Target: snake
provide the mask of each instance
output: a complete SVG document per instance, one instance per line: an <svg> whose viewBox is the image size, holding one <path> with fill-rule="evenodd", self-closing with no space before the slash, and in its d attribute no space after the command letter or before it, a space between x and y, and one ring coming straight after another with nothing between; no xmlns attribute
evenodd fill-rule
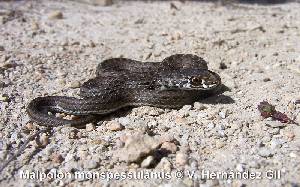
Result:
<svg viewBox="0 0 300 187"><path fill-rule="evenodd" d="M196 55L190 54L175 54L166 58L159 62L145 62L134 60L127 58L111 58L105 60L97 66L95 77L83 83L80 87L79 97L57 96L48 96L35 98L29 102L26 110L31 120L43 126L53 126L70 125L74 126L86 124L95 121L97 116L115 112L125 107L130 107L149 106L163 108L177 109L185 105L188 105L216 93L221 85L221 79L219 75L212 71L208 70L207 62L202 58ZM54 115L49 115L49 113L63 113L78 116L78 119L67 119L59 118Z"/></svg>

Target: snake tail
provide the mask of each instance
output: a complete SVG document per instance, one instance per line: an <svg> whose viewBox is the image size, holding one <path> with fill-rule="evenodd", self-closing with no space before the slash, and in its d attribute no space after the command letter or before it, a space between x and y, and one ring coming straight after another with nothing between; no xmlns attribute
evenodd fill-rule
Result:
<svg viewBox="0 0 300 187"><path fill-rule="evenodd" d="M27 112L30 117L32 121L36 122L40 125L49 127L53 127L66 125L75 126L79 126L96 121L96 116L94 115L80 115L79 119L73 120L69 120L55 117L54 115L49 115L48 112L63 112L69 114L74 114L72 113L67 112L60 106L64 106L66 102L67 103L77 103L81 101L81 100L73 97L57 96L48 96L44 97L38 97L34 99L29 103L27 108Z"/></svg>

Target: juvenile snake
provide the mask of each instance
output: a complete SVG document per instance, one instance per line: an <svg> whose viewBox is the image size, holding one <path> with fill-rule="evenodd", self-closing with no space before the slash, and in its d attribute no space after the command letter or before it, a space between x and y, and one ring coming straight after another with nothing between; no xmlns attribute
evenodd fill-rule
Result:
<svg viewBox="0 0 300 187"><path fill-rule="evenodd" d="M96 119L96 115L103 114L107 114L128 106L140 106L145 105L163 108L179 108L184 105L191 104L199 99L206 97L214 93L221 86L221 80L218 74L208 70L207 63L201 58L197 56L189 54L177 54L166 58L160 62L142 62L124 58L114 58L103 61L97 68L96 77L85 82L80 89L80 98L61 96L55 96L39 97L32 100L27 107L27 112L32 120L44 126L56 126L68 124L75 126L91 122ZM69 120L58 118L52 115L48 115L48 111L55 112L61 112L80 116L79 120Z"/></svg>

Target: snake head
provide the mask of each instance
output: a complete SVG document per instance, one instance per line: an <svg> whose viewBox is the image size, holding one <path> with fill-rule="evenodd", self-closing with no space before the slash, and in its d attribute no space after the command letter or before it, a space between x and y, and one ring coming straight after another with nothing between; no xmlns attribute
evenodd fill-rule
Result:
<svg viewBox="0 0 300 187"><path fill-rule="evenodd" d="M184 87L184 88L188 89L205 90L209 90L214 88L220 85L221 84L221 80L218 74L215 73L207 70L205 73L198 75L192 76L188 78L187 84L183 85Z"/></svg>
<svg viewBox="0 0 300 187"><path fill-rule="evenodd" d="M221 79L219 75L209 70L201 69L185 69L175 73L173 75L169 75L169 77L166 77L161 83L160 81L161 89L162 90L172 90L176 89L187 90L211 90L221 85Z"/></svg>

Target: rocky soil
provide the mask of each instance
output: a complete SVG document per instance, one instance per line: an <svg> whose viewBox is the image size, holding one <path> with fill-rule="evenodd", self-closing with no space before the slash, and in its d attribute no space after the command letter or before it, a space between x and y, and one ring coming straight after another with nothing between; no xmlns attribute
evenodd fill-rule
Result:
<svg viewBox="0 0 300 187"><path fill-rule="evenodd" d="M55 95L77 96L81 83L95 76L95 67L105 59L113 57L124 57L146 61L159 61L173 54L180 53L192 53L200 56L209 62L209 68L220 74L223 82L229 89L220 95L205 99L177 110L163 109L145 106L115 113L105 117L95 124L87 124L84 128L64 127L53 128L52 132L42 134L29 144L26 150L4 169L0 177L0 186L38 186L76 186L81 185L106 186L132 185L153 186L242 186L300 186L300 125L283 123L269 119L263 119L257 109L257 105L264 100L273 104L279 110L300 123L299 107L295 102L300 96L300 3L292 3L269 5L229 4L222 5L211 3L169 1L157 2L118 2L108 6L96 6L70 1L0 1L0 103L1 109L0 120L0 159L2 163L15 153L31 134L41 127L30 121L25 108L30 100L38 96ZM215 177L216 173L253 174L254 178L246 177ZM74 177L76 172L85 172L86 176ZM200 175L208 172L212 173L209 177ZM190 176L193 171L199 175ZM47 178L42 178L43 174L48 174Z"/></svg>

